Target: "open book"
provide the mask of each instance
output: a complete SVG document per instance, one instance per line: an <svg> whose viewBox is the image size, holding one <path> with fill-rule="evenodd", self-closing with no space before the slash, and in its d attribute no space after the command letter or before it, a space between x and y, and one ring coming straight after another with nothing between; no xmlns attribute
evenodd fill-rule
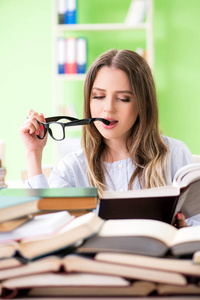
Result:
<svg viewBox="0 0 200 300"><path fill-rule="evenodd" d="M146 296L154 292L154 294L171 294L175 293L180 294L198 294L200 287L198 284L200 275L198 265L192 265L192 261L184 260L163 259L139 256L134 256L110 253L101 253L92 258L75 255L68 255L61 258L54 256L48 256L18 267L8 268L0 271L0 276L2 296L11 298L22 295L30 297L75 296L91 296L117 296ZM184 269L185 274L194 276L196 284L188 284L187 277L178 272ZM158 265L165 266L169 264L170 268L164 269ZM178 261L178 270L173 269ZM127 262L130 257L130 263Z"/></svg>
<svg viewBox="0 0 200 300"><path fill-rule="evenodd" d="M22 296L26 295L28 297L50 297L75 296L79 297L90 296L106 296L141 295L145 295L152 291L155 287L151 283L135 282L132 284L127 280L123 278L116 276L94 274L82 273L64 274L66 273L48 273L44 274L40 274L20 277L6 280L1 283L2 297L5 298L12 298L17 296L20 297L20 291L22 291Z"/></svg>
<svg viewBox="0 0 200 300"><path fill-rule="evenodd" d="M107 262L111 264L118 264L123 266L136 267L143 268L149 270L157 270L169 272L173 272L185 275L185 276L198 277L200 280L200 266L196 263L195 263L194 259L182 258L181 259L166 257L164 258L133 254L111 252L101 252L96 254L94 258L96 261ZM175 281L172 283L177 284ZM165 283L169 283L166 280ZM160 277L160 282L162 280Z"/></svg>
<svg viewBox="0 0 200 300"><path fill-rule="evenodd" d="M59 230L64 226L68 225L74 218L74 216L72 216L66 211L62 211L60 212L50 213L36 216L20 226L8 232L0 232L0 245L3 243L7 242L18 241L24 240L28 238L29 239L32 237L40 238L41 237L45 237L55 233Z"/></svg>
<svg viewBox="0 0 200 300"><path fill-rule="evenodd" d="M200 226L193 226L177 229L173 226L164 222L155 220L135 219L128 219L124 220L107 220L97 234L89 239L75 251L79 253L95 253L104 251L109 252L135 253L135 254L155 256L159 257L164 256L170 251L175 256L191 255L199 249L200 249Z"/></svg>
<svg viewBox="0 0 200 300"><path fill-rule="evenodd" d="M84 215L73 219L72 221L70 218L70 222L65 217L65 225L61 227L55 231L47 234L38 235L21 239L18 243L11 241L7 243L1 244L0 249L0 257L3 257L5 254L4 246L11 255L13 254L14 250L19 252L21 256L25 258L30 260L34 258L42 256L68 247L75 246L79 245L84 239L88 238L92 235L96 234L99 230L104 222L104 221L92 212ZM37 216L34 218L41 217L45 217L46 215ZM66 212L59 212L57 214L68 213ZM31 232L31 227L29 227L29 231ZM42 226L41 233L42 233L43 228Z"/></svg>
<svg viewBox="0 0 200 300"><path fill-rule="evenodd" d="M61 258L54 256L48 256L28 263L23 265L5 269L0 271L0 281L10 279L10 278L34 275L39 274L45 274L51 272L60 272L61 268L66 273L70 274L73 273L86 273L102 275L109 275L122 277L131 279L136 280L142 280L155 282L160 283L175 284L184 286L187 282L185 277L174 270L171 272L168 270L155 270L154 268L135 266L116 262L114 263L107 260L104 261L73 254L69 254ZM198 265L195 265L193 273L199 277L200 277Z"/></svg>
<svg viewBox="0 0 200 300"><path fill-rule="evenodd" d="M153 219L162 221L173 224L174 223L176 214L181 211L185 215L186 219L200 213L200 203L199 199L200 191L200 162L182 167L175 175L172 186L167 186L155 188L147 189L123 191L105 191L100 202L99 215L101 218L108 219L125 219L132 218L141 219L139 218L148 219Z"/></svg>

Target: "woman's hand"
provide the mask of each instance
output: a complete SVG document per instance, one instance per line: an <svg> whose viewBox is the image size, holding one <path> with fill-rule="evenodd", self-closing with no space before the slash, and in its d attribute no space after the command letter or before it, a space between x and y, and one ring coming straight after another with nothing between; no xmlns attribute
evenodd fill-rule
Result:
<svg viewBox="0 0 200 300"><path fill-rule="evenodd" d="M38 123L38 121L45 122L45 118L44 118L43 114L39 114L32 110L30 110L26 122L21 126L20 130L20 134L23 142L26 148L26 151L29 152L42 151L45 146L47 141L47 136L43 139L38 139L38 135L42 136L43 132L43 126L40 126L42 125Z"/></svg>
<svg viewBox="0 0 200 300"><path fill-rule="evenodd" d="M180 228L187 227L188 225L185 220L185 216L180 212L179 213L178 212L176 216L175 227L179 229Z"/></svg>
<svg viewBox="0 0 200 300"><path fill-rule="evenodd" d="M45 122L45 119L43 114L39 114L32 110L30 110L29 113L27 120L21 127L20 129L20 133L21 137L26 149L27 166L28 172L28 176L29 178L37 175L42 174L42 153L47 141L47 134L44 139L40 139L37 137L38 135L42 136L44 128L41 125L38 121Z"/></svg>

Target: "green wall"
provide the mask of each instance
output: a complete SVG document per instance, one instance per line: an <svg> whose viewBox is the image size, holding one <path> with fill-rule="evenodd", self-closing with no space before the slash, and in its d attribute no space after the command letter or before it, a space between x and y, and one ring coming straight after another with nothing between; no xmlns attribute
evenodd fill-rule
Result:
<svg viewBox="0 0 200 300"><path fill-rule="evenodd" d="M47 117L53 114L52 95L52 70L53 66L52 51L52 0L36 0L32 1L22 0L0 0L0 99L1 103L0 116L0 139L6 140L6 151L5 164L7 171L7 179L19 179L21 170L26 168L25 153L19 134L19 128L24 121L29 109L34 109L39 112L43 112ZM200 23L199 15L200 5L200 0L155 0L154 9L155 66L154 72L158 95L160 114L160 123L162 131L167 135L183 140L194 154L200 154L200 136L199 132L200 124L199 114L200 108L200 87L199 83L200 71L200 37L199 33ZM115 47L119 49L124 48L135 49L144 45L144 34L130 31L121 31L119 32L82 32L72 33L76 36L86 35L88 42L88 65L103 51ZM123 22L130 0L78 0L78 21L83 22ZM79 114L81 114L83 83L73 83L71 91ZM53 164L53 141L49 139L44 155L43 164ZM70 100L66 98L66 103Z"/></svg>

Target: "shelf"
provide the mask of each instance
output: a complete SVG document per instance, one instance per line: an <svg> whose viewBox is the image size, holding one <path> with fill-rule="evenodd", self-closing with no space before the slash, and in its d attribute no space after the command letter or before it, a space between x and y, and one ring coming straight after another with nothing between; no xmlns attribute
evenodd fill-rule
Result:
<svg viewBox="0 0 200 300"><path fill-rule="evenodd" d="M138 18L134 19L134 15L132 8L129 6L126 17L122 19L121 23L110 23L89 23L67 24L58 24L57 0L53 0L54 4L53 9L53 50L54 63L53 76L53 110L55 115L59 113L63 107L64 114L66 106L70 106L70 100L73 105L73 100L76 96L80 97L79 92L86 78L86 74L57 74L56 49L55 44L57 37L62 37L67 39L67 35L82 36L88 37L89 46L89 50L91 54L90 61L92 56L93 45L96 41L95 37L91 33L99 34L99 32L103 32L103 38L108 32L108 37L116 35L113 33L123 33L125 36L125 31L129 31L127 38L130 42L130 48L134 50L138 47L134 43L135 38L141 33L142 39L142 46L146 52L146 59L153 71L154 61L153 25L153 4L154 0L147 0L147 9L145 21L136 23ZM54 153L54 161L58 162L67 153L63 153L76 146L72 146L72 141L69 141L70 137L76 137L80 133L81 136L81 128L74 128L68 131L68 140L58 144L55 142ZM127 37L123 37L122 44L123 46L123 41ZM103 48L106 50L106 44ZM132 30L132 35L129 34ZM113 46L117 48L120 46ZM130 4L133 2L130 0ZM103 17L103 11L101 11ZM92 19L89 20L92 22Z"/></svg>
<svg viewBox="0 0 200 300"><path fill-rule="evenodd" d="M62 81L63 79L63 81L68 80L75 81L73 80L78 81L84 81L86 76L86 74L57 74L56 76L56 80Z"/></svg>
<svg viewBox="0 0 200 300"><path fill-rule="evenodd" d="M57 31L106 31L127 30L146 30L147 28L147 24L145 23L137 24L119 23L104 23L100 24L81 24L63 25L57 25L56 27Z"/></svg>

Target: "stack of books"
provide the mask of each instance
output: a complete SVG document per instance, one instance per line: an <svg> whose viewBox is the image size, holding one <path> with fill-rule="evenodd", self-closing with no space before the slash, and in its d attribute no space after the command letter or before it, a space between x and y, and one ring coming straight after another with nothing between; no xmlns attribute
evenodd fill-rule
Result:
<svg viewBox="0 0 200 300"><path fill-rule="evenodd" d="M151 203L172 197L173 201L169 201L171 209L171 221L177 208L194 215L198 213L200 208L199 201L200 182L199 169L200 163L183 168L176 175L176 187L164 187L165 194L157 188L148 194L147 190L135 192L136 197L119 193L118 198L115 193L105 192L100 202L100 214L101 212L101 202L105 204L114 201L114 194L117 206L124 207L127 198L129 205L132 198L131 210L133 214L139 204L144 211L140 218L113 218L114 208L109 213L113 213L109 219L98 216L92 211L97 205L97 188L30 189L0 189L0 284L1 298L40 297L130 297L153 296L200 295L200 226L192 226L178 229L168 222L154 218L145 204L151 199Z"/></svg>
<svg viewBox="0 0 200 300"><path fill-rule="evenodd" d="M4 222L26 217L33 214L42 214L51 212L60 211L66 210L75 216L79 216L87 213L91 211L96 208L97 204L97 188L92 187L90 188L60 188L34 189L18 188L14 189L10 188L5 188L0 190L0 224Z"/></svg>
<svg viewBox="0 0 200 300"><path fill-rule="evenodd" d="M2 166L1 159L0 160L0 188L3 188L7 186L5 182L6 171L5 167Z"/></svg>
<svg viewBox="0 0 200 300"><path fill-rule="evenodd" d="M24 237L18 235L17 240L13 238L9 241L0 243L0 272L1 298L40 297L106 297L111 296L115 297L191 295L200 295L200 253L195 251L200 248L200 226L178 229L169 224L155 220L103 220L92 212L76 218L64 211L51 214L36 216L27 223L21 226ZM27 238L27 232L32 235Z"/></svg>

